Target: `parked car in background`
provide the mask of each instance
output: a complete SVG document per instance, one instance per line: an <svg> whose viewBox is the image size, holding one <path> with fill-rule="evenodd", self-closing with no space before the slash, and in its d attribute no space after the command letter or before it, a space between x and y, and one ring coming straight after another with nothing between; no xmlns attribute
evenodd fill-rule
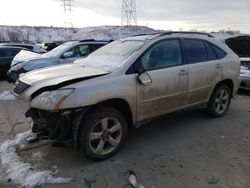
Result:
<svg viewBox="0 0 250 188"><path fill-rule="evenodd" d="M47 51L46 52L53 50L55 48L63 43L64 42L46 42L48 43L43 43L42 46L43 49Z"/></svg>
<svg viewBox="0 0 250 188"><path fill-rule="evenodd" d="M46 53L40 55L36 54L24 53L24 52L17 55L13 60L11 64L11 67L7 74L8 80L10 82L15 82L18 78L21 73L25 73L34 70L56 65L71 63L77 59L86 57L87 56L94 51L99 48L109 43L109 41L84 40L83 41L79 41L67 42Z"/></svg>
<svg viewBox="0 0 250 188"><path fill-rule="evenodd" d="M246 36L240 35L241 36L237 36L229 38L226 39L225 42L240 58L241 64L241 70L240 74L241 80L240 88L243 89L250 89L250 36Z"/></svg>
<svg viewBox="0 0 250 188"><path fill-rule="evenodd" d="M47 52L43 49L42 48L41 46L33 44L18 43L14 43L11 42L7 43L0 43L0 46L11 46L16 47L14 46L24 48L31 51L38 53L43 53Z"/></svg>
<svg viewBox="0 0 250 188"><path fill-rule="evenodd" d="M239 87L240 60L236 54L223 43L208 34L179 32L169 32L157 34L132 37L115 41L96 51L86 58L79 60L72 64L57 66L46 69L34 71L20 76L13 89L14 93L25 98L29 102L30 110L26 113L26 117L30 117L33 121L31 131L48 136L52 139L63 141L73 140L75 144L90 158L96 160L104 160L115 154L124 143L128 128L137 127L151 119L161 115L197 105L204 105L211 116L220 117L226 113L230 105L231 98L235 95Z"/></svg>
<svg viewBox="0 0 250 188"><path fill-rule="evenodd" d="M240 74L241 80L240 88L242 89L245 89L250 90L250 69L249 65L248 67L243 66L242 65Z"/></svg>
<svg viewBox="0 0 250 188"><path fill-rule="evenodd" d="M4 79L6 78L7 72L9 69L12 61L16 54L18 54L21 50L25 50L25 48L18 47L12 46L0 46L0 79Z"/></svg>

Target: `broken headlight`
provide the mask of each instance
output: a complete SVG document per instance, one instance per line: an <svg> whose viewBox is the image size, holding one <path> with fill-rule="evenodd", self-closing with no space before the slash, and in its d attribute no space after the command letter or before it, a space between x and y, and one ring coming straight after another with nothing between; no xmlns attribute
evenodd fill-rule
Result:
<svg viewBox="0 0 250 188"><path fill-rule="evenodd" d="M32 100L31 103L31 107L47 110L59 109L60 104L75 90L73 89L58 89L60 90L48 91L44 92L39 95Z"/></svg>

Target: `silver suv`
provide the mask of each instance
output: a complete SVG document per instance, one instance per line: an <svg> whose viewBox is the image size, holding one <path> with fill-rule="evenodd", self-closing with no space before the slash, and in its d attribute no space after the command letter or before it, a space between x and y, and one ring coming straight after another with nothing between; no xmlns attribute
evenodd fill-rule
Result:
<svg viewBox="0 0 250 188"><path fill-rule="evenodd" d="M33 71L20 77L13 90L15 94L26 98L30 104L30 108L25 115L33 120L32 131L63 142L71 140L90 158L96 160L103 160L115 154L124 142L128 128L136 127L155 117L189 107L204 104L210 114L214 117L219 117L225 114L229 107L231 99L239 88L240 59L228 47L208 34L200 33L174 32L169 32L160 34L137 36L115 41L96 51L85 59L77 61L73 64L58 66L42 70Z"/></svg>

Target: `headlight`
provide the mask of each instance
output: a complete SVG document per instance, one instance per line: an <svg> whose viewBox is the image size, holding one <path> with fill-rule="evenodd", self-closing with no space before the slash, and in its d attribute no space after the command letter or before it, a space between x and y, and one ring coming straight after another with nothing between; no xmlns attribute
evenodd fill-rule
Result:
<svg viewBox="0 0 250 188"><path fill-rule="evenodd" d="M21 62L11 67L11 70L17 71L21 69L25 66L25 62Z"/></svg>
<svg viewBox="0 0 250 188"><path fill-rule="evenodd" d="M48 110L59 109L60 104L75 90L73 89L58 89L60 90L49 91L41 93L40 95L34 98L31 102L31 107L35 107L36 108Z"/></svg>

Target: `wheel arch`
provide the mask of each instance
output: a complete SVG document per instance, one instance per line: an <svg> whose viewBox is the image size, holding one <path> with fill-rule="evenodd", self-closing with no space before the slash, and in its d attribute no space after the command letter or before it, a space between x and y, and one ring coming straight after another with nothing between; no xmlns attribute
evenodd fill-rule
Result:
<svg viewBox="0 0 250 188"><path fill-rule="evenodd" d="M121 113L123 115L127 122L128 126L128 128L132 128L134 127L133 122L133 116L131 108L129 104L126 100L119 98L115 98L113 99L109 99L98 103L94 105L89 106L83 109L82 111L78 112L73 121L72 127L73 131L73 138L75 143L75 147L77 147L79 139L79 133L81 129L81 125L85 118L97 108L106 107L111 107L115 109Z"/></svg>
<svg viewBox="0 0 250 188"><path fill-rule="evenodd" d="M234 82L230 79L226 79L224 80L223 80L217 83L214 88L212 93L211 92L211 96L212 94L217 87L222 86L220 85L225 85L229 87L231 92L231 97L233 97L234 87Z"/></svg>

